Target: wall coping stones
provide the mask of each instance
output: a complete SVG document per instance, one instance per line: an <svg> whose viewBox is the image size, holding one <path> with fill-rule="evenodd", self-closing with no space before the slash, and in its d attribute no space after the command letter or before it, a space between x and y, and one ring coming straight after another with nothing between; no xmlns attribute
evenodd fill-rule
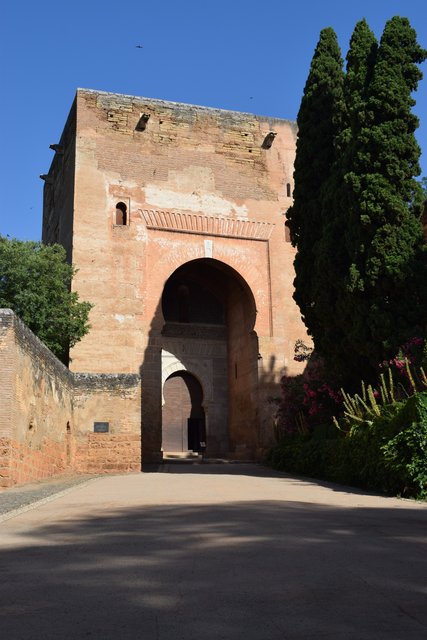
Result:
<svg viewBox="0 0 427 640"><path fill-rule="evenodd" d="M99 390L108 390L130 388L137 386L140 382L141 378L139 374L122 373L118 374L103 374L81 373L74 373L74 385L76 389Z"/></svg>
<svg viewBox="0 0 427 640"><path fill-rule="evenodd" d="M13 328L16 343L38 362L43 367L54 375L58 377L61 381L69 386L73 386L73 374L25 324L11 309L0 309L0 325Z"/></svg>
<svg viewBox="0 0 427 640"><path fill-rule="evenodd" d="M0 329L13 328L15 336L16 343L33 357L49 372L71 388L82 390L111 390L128 389L137 386L140 382L141 378L139 374L115 373L108 374L86 373L71 372L23 322L11 309L0 309Z"/></svg>

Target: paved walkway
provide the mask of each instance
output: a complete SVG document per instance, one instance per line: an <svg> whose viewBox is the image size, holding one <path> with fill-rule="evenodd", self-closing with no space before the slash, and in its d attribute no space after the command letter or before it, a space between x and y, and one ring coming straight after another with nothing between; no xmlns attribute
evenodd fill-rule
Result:
<svg viewBox="0 0 427 640"><path fill-rule="evenodd" d="M56 493L56 498L0 523L0 627L2 637L12 640L76 640L89 638L107 640L425 640L427 636L427 505L353 492L346 488L292 478L252 465L169 465L157 472L96 478Z"/></svg>
<svg viewBox="0 0 427 640"><path fill-rule="evenodd" d="M38 482L11 488L0 492L0 522L15 516L29 509L33 508L58 497L63 494L73 489L77 486L85 483L93 479L93 476L88 476L80 475L78 476L62 477Z"/></svg>

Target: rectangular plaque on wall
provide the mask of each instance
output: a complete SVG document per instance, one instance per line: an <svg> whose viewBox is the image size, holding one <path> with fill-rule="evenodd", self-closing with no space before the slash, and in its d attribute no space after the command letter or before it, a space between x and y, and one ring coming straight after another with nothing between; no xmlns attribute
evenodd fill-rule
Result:
<svg viewBox="0 0 427 640"><path fill-rule="evenodd" d="M94 432L97 433L105 433L109 432L109 422L94 422Z"/></svg>

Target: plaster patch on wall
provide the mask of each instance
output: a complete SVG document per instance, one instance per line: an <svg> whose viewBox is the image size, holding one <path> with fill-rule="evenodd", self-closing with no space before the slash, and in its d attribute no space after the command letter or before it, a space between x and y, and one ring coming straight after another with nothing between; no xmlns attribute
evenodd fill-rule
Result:
<svg viewBox="0 0 427 640"><path fill-rule="evenodd" d="M146 226L143 224L139 224L135 225L136 230L136 234L135 237L136 241L142 241L146 242L148 238L147 233ZM138 210L138 215L141 215L139 211Z"/></svg>
<svg viewBox="0 0 427 640"><path fill-rule="evenodd" d="M215 190L215 185L214 174L211 168L205 166L191 165L180 171L173 170L169 170L168 175L168 185L174 190L181 192L192 192L196 186L196 188L212 192Z"/></svg>
<svg viewBox="0 0 427 640"><path fill-rule="evenodd" d="M119 314L115 314L114 316L115 320L121 324L127 320L131 320L135 317L134 316L130 314L126 315Z"/></svg>
<svg viewBox="0 0 427 640"><path fill-rule="evenodd" d="M245 264L248 266L252 265L253 261L253 257L250 251L240 246L227 246L221 245L217 255L217 259L223 259L226 261L229 259L237 259L241 265Z"/></svg>
<svg viewBox="0 0 427 640"><path fill-rule="evenodd" d="M145 188L145 200L148 205L162 209L178 209L196 212L202 212L206 215L221 215L226 216L233 215L245 218L248 216L248 208L244 205L240 206L222 197L198 189L191 192L184 193L176 190L163 188L156 185L147 185Z"/></svg>
<svg viewBox="0 0 427 640"><path fill-rule="evenodd" d="M117 172L111 170L102 174L104 183L106 203L112 195L112 191L121 188L122 186L121 173Z"/></svg>
<svg viewBox="0 0 427 640"><path fill-rule="evenodd" d="M181 255L185 249L185 245L180 241L175 241L162 237L154 237L152 242L161 247L176 251ZM193 259L200 257L204 257L202 247L195 247L191 246L191 254L195 254ZM189 257L185 259L190 259Z"/></svg>

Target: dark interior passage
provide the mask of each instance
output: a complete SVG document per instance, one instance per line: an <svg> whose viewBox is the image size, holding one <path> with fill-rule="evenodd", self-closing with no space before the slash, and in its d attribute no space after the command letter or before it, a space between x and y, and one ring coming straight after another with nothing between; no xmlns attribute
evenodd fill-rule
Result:
<svg viewBox="0 0 427 640"><path fill-rule="evenodd" d="M208 278L204 272L203 264L199 264L196 270L193 265L191 269L186 265L178 270L166 283L162 299L162 310L166 322L200 323L220 325L225 324L225 305L220 292L216 291L216 287L211 287L212 273L211 269Z"/></svg>

